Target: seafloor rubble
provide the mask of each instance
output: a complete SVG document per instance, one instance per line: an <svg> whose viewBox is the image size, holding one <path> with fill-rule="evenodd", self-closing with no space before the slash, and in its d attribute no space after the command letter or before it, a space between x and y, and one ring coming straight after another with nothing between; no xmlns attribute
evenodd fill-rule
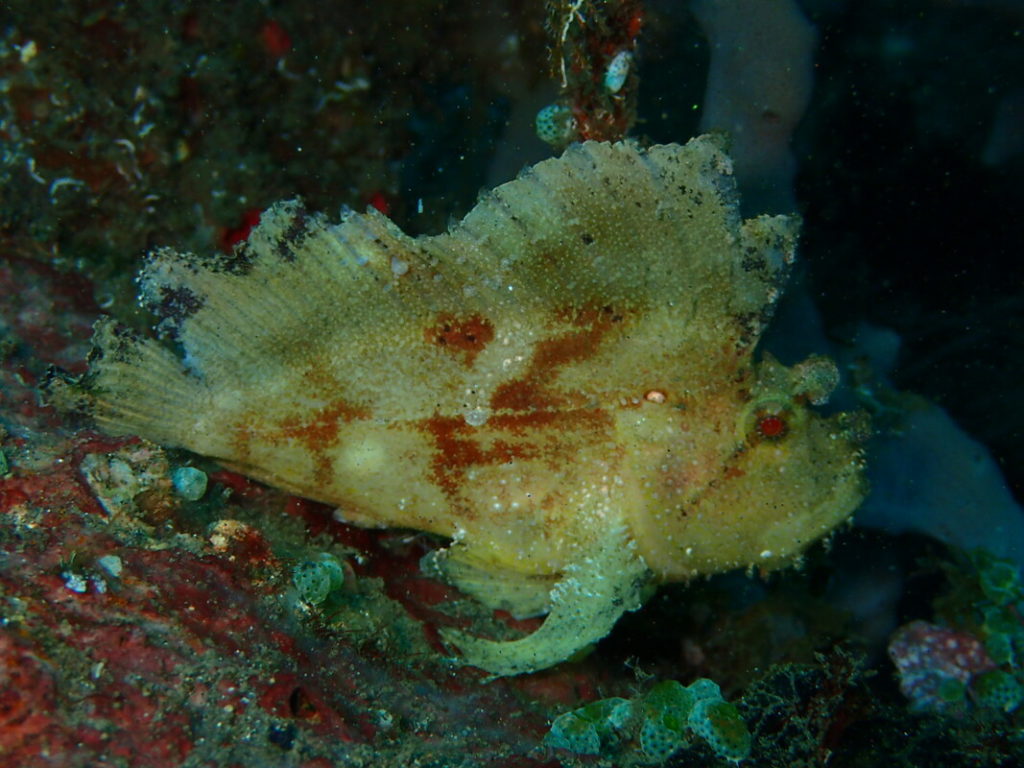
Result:
<svg viewBox="0 0 1024 768"><path fill-rule="evenodd" d="M640 761L634 744L588 758L553 746L548 731L556 717L606 698L641 700L664 681L714 680L752 733L751 765L924 765L1013 765L1024 761L1012 685L1022 651L1013 578L988 561L958 557L922 538L847 530L808 554L804 567L760 580L741 573L664 589L585 657L541 673L485 683L481 672L449 664L439 633L445 626L515 638L538 624L491 613L420 571L418 561L440 541L404 531L367 531L335 521L330 508L274 491L184 452L100 435L39 405L36 388L49 364L83 373L91 324L105 310L143 326L131 283L140 254L157 245L230 251L268 204L300 193L315 210L372 204L412 231L439 232L448 217L469 210L493 160L499 182L547 150L531 136L534 113L557 96L557 85L545 87L544 20L574 7L583 19L598 4L471 3L273 4L181 8L177 3L17 2L0 11L0 721L0 763L22 766L558 766ZM892 12L879 3L808 3L822 36L816 95L799 138L798 198L807 202L804 251L831 330L861 318L890 324L909 337L898 381L940 398L993 447L1019 490L1021 458L1019 391L1006 385L1021 369L1018 265L1000 264L1001 226L1018 197L1012 136L1019 12L1013 3L922 3ZM642 71L636 133L667 141L694 134L706 49L685 10L650 2L642 20L645 49L623 84L628 94ZM668 759L671 766L720 764L707 743L697 740ZM610 57L589 34L570 39L582 68ZM634 2L619 29L605 30L622 46L640 34ZM952 38L985 56L974 65L950 59ZM971 225L962 240L935 224L956 214ZM606 109L583 87L574 103ZM628 110L601 124L629 123Z"/></svg>

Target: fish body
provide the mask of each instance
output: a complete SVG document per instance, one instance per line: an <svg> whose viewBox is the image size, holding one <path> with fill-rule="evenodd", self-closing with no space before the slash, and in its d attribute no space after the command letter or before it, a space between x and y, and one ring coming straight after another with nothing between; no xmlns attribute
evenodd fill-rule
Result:
<svg viewBox="0 0 1024 768"><path fill-rule="evenodd" d="M338 507L340 517L362 526L410 528L449 537L454 545L436 564L455 582L484 600L523 613L550 610L547 624L565 626L551 652L532 649L510 662L484 641L452 636L471 662L505 675L549 665L608 630L622 610L636 605L643 580L680 580L739 567L778 568L848 517L863 496L861 452L837 416L826 418L813 411L836 383L835 366L820 357L789 369L754 351L793 262L798 224L792 216L741 218L729 160L712 137L700 137L683 146L585 142L486 194L463 220L439 236L409 238L375 210L332 223L293 200L275 205L233 255L197 256L164 249L150 256L141 277L142 299L161 319L158 330L176 349L100 321L90 371L81 381L51 385L54 400L87 411L101 428L192 450L264 482ZM605 579L618 612L566 606L587 580Z"/></svg>

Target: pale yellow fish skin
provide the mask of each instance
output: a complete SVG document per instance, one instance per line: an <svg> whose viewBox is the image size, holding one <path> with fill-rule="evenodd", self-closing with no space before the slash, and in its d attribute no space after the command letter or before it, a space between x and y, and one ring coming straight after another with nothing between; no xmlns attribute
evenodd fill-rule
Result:
<svg viewBox="0 0 1024 768"><path fill-rule="evenodd" d="M275 486L334 505L353 524L426 530L461 542L460 557L482 569L555 579L621 519L645 564L661 580L680 580L739 567L773 568L785 564L848 517L864 496L862 453L837 416L823 418L807 402L825 400L835 370L823 359L791 371L769 358L755 363L755 347L793 259L798 222L784 216L740 221L729 161L714 139L703 136L683 146L585 143L492 191L446 235L411 239L379 214L351 215L336 226L290 202L273 207L236 256L205 259L162 250L152 257L143 276L143 297L165 320L184 357L148 340L126 337L108 321L97 327L98 358L76 392L102 428L191 449Z"/></svg>

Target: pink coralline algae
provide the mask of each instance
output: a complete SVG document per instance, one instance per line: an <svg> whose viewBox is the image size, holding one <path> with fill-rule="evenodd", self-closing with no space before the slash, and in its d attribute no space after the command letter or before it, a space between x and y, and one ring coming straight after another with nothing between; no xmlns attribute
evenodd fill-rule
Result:
<svg viewBox="0 0 1024 768"><path fill-rule="evenodd" d="M914 709L925 710L944 709L962 701L969 685L974 678L997 667L979 639L968 633L917 620L905 625L896 632L890 642L888 652L899 673L901 691L908 699Z"/></svg>

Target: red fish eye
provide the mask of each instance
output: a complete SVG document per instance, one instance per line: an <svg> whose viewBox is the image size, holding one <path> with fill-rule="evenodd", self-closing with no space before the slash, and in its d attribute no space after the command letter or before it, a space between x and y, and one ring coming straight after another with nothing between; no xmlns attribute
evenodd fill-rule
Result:
<svg viewBox="0 0 1024 768"><path fill-rule="evenodd" d="M784 436L787 430L786 422L780 416L773 414L765 414L758 419L757 426L758 433L765 438L778 438Z"/></svg>

